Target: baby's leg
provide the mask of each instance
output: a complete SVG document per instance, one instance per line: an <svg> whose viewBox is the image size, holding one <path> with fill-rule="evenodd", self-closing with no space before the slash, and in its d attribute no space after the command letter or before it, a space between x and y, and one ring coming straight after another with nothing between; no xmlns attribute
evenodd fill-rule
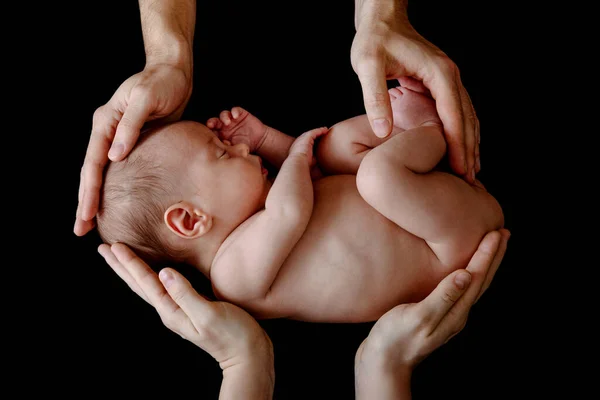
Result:
<svg viewBox="0 0 600 400"><path fill-rule="evenodd" d="M325 175L343 174L356 174L360 164L365 155L373 148L386 141L391 137L400 131L395 127L391 135L384 139L379 138L373 133L366 115L360 115L335 124L326 135L320 138L318 144L315 149L315 153L319 166Z"/></svg>
<svg viewBox="0 0 600 400"><path fill-rule="evenodd" d="M370 150L389 140L398 134L427 122L439 122L434 102L426 93L426 89L417 82L410 89L402 87L393 88L388 91L391 101L394 121L394 125L391 135L384 139L379 138L373 133L366 115L361 115L341 122L333 126L328 134L321 138L316 149L316 157L323 172L329 175L334 174L356 174L362 160Z"/></svg>
<svg viewBox="0 0 600 400"><path fill-rule="evenodd" d="M372 150L364 157L357 174L357 186L361 195L373 208L405 230L422 239L427 243L442 264L451 269L464 266L473 253L485 233L502 227L503 223L502 211L495 199L480 186L472 185L452 174L433 170L445 154L446 146L440 123L427 123L422 126L405 131Z"/></svg>

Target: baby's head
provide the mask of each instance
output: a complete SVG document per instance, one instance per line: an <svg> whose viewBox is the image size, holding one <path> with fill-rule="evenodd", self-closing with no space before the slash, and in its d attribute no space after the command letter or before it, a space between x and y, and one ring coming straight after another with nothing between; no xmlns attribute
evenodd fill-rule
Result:
<svg viewBox="0 0 600 400"><path fill-rule="evenodd" d="M248 146L241 144L232 146L222 143L212 131L202 124L191 121L179 121L154 128L143 134L136 146L124 161L110 163L106 170L97 220L97 229L103 241L109 244L118 242L126 244L148 263L177 262L197 264L201 250L217 248L232 230L256 212L263 208L270 185L260 158L248 153Z"/></svg>

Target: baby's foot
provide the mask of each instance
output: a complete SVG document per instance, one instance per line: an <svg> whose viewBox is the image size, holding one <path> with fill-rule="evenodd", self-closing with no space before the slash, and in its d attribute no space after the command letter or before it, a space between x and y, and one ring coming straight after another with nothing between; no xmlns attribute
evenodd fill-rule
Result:
<svg viewBox="0 0 600 400"><path fill-rule="evenodd" d="M434 100L428 96L425 87L417 83L421 86L401 87L391 88L388 92L390 97L393 114L393 122L395 127L405 130L411 129L419 126L425 123L437 123L441 125L441 121L438 116Z"/></svg>
<svg viewBox="0 0 600 400"><path fill-rule="evenodd" d="M266 134L267 128L259 119L241 107L233 107L231 111L225 110L221 112L218 118L214 117L209 119L206 124L207 127L215 132L222 141L228 141L233 145L240 143L248 144L251 152L255 152L260 146L264 140Z"/></svg>

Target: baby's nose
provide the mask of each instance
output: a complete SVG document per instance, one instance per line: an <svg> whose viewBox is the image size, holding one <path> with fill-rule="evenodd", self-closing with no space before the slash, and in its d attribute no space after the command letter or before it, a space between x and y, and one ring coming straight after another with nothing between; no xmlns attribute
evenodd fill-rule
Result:
<svg viewBox="0 0 600 400"><path fill-rule="evenodd" d="M239 156L243 157L247 157L249 153L249 147L247 144L241 143L239 143L234 146L233 147L236 155Z"/></svg>

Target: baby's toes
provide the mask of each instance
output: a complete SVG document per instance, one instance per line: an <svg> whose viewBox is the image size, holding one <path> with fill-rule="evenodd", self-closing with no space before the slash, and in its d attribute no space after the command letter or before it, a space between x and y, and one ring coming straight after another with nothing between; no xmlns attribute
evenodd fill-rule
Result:
<svg viewBox="0 0 600 400"><path fill-rule="evenodd" d="M211 118L207 121L206 126L210 129L216 130L220 130L223 126L219 118L214 117L212 118Z"/></svg>
<svg viewBox="0 0 600 400"><path fill-rule="evenodd" d="M225 110L221 112L219 117L222 123L226 126L227 126L231 123L232 119L231 111Z"/></svg>
<svg viewBox="0 0 600 400"><path fill-rule="evenodd" d="M389 89L388 92L392 101L403 95L403 93L400 89L400 87L396 87Z"/></svg>

